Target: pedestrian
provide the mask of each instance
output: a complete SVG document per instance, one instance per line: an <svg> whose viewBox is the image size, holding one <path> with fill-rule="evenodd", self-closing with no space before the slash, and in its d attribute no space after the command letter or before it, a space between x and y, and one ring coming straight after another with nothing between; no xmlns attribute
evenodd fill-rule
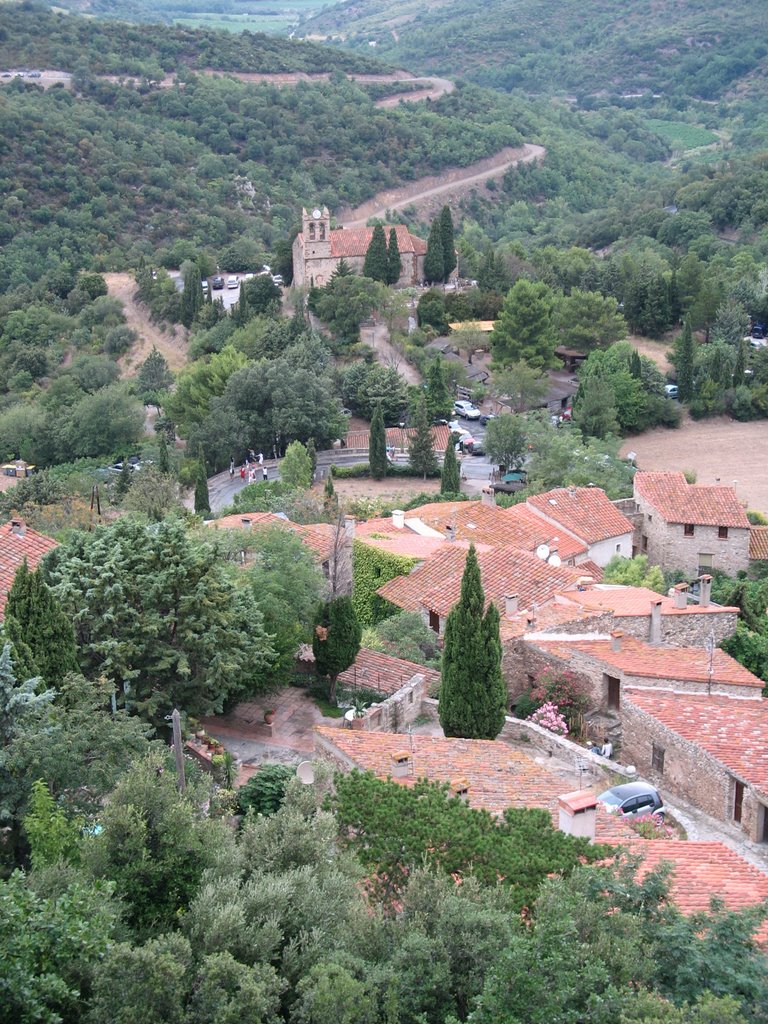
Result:
<svg viewBox="0 0 768 1024"><path fill-rule="evenodd" d="M262 465L262 478L264 482L267 482L269 478L268 475L268 468L266 465Z"/></svg>
<svg viewBox="0 0 768 1024"><path fill-rule="evenodd" d="M241 480L245 481L246 471L246 466L244 462L240 469L240 476Z"/></svg>
<svg viewBox="0 0 768 1024"><path fill-rule="evenodd" d="M254 462L256 461L256 457L255 453L253 449L249 449L248 458L248 462Z"/></svg>
<svg viewBox="0 0 768 1024"><path fill-rule="evenodd" d="M258 456L258 462L260 466L263 466L264 460L264 456L262 452L260 452Z"/></svg>
<svg viewBox="0 0 768 1024"><path fill-rule="evenodd" d="M233 457L230 460L229 470L230 478L234 478L235 472L235 462Z"/></svg>

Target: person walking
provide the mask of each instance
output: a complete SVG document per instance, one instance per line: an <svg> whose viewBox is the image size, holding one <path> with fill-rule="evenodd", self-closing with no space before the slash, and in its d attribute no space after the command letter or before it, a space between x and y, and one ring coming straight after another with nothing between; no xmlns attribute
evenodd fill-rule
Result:
<svg viewBox="0 0 768 1024"><path fill-rule="evenodd" d="M262 465L262 476L263 482L268 482L269 479L268 474L268 468L266 465Z"/></svg>
<svg viewBox="0 0 768 1024"><path fill-rule="evenodd" d="M245 481L246 473L246 465L245 463L241 466L240 471L240 477L242 481Z"/></svg>
<svg viewBox="0 0 768 1024"><path fill-rule="evenodd" d="M230 478L233 479L235 474L235 462L233 457L230 460L229 470Z"/></svg>
<svg viewBox="0 0 768 1024"><path fill-rule="evenodd" d="M262 452L260 452L258 456L258 462L260 466L263 466L264 462L264 456Z"/></svg>

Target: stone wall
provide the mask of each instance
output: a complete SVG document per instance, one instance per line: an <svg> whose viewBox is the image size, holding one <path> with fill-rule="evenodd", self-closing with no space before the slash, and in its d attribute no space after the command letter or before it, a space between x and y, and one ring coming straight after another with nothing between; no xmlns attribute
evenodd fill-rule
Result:
<svg viewBox="0 0 768 1024"><path fill-rule="evenodd" d="M365 731L395 733L405 731L422 713L422 705L427 695L427 681L424 675L416 673L404 686L382 702L366 710L364 721Z"/></svg>
<svg viewBox="0 0 768 1024"><path fill-rule="evenodd" d="M738 616L736 612L723 611L718 613L661 615L661 636L662 644L672 646L704 646L711 633L714 633L716 645L720 643L735 632ZM620 629L626 634L644 641L650 641L650 627L651 621L649 616L615 616L613 629Z"/></svg>
<svg viewBox="0 0 768 1024"><path fill-rule="evenodd" d="M652 716L634 705L627 698L622 708L623 734L623 760L632 762L642 776L655 784L661 792L687 800L701 810L726 823L735 824L733 816L735 777L724 765L697 745L664 726ZM757 840L762 806L752 788L747 785L744 793L741 826L751 840ZM664 752L663 771L653 769L653 745Z"/></svg>
<svg viewBox="0 0 768 1024"><path fill-rule="evenodd" d="M749 530L729 527L727 539L719 539L717 526L694 526L694 536L685 536L683 523L668 523L656 509L638 495L637 503L643 517L640 529L639 553L648 555L650 563L659 565L665 570L681 569L689 577L698 576L701 564L699 554L712 554L712 567L734 576L741 570L747 570L749 563Z"/></svg>

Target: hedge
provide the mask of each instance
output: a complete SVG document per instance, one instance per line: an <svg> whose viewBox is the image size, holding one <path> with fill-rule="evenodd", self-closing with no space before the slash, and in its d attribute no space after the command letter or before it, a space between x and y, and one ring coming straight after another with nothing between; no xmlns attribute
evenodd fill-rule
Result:
<svg viewBox="0 0 768 1024"><path fill-rule="evenodd" d="M335 479L342 479L365 478L370 476L370 468L368 463L358 463L360 464L338 466L334 465L332 469L332 474ZM421 472L414 470L409 464L390 463L387 468L387 477L399 477L416 478L424 476ZM440 469L428 474L429 478L440 478Z"/></svg>
<svg viewBox="0 0 768 1024"><path fill-rule="evenodd" d="M388 617L392 611L392 606L377 596L376 591L389 580L402 575L408 575L418 560L414 558L396 555L371 546L360 541L355 541L353 545L353 590L352 601L358 620L362 626L371 626Z"/></svg>

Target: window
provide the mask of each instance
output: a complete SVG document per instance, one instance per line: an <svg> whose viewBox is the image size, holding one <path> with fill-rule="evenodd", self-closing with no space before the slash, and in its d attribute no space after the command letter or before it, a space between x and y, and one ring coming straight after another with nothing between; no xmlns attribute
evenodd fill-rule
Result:
<svg viewBox="0 0 768 1024"><path fill-rule="evenodd" d="M315 231L315 227L314 223L309 223L309 238L314 241L316 236Z"/></svg>
<svg viewBox="0 0 768 1024"><path fill-rule="evenodd" d="M438 613L430 610L429 615L429 626L433 631L439 635L440 629L440 618Z"/></svg>
<svg viewBox="0 0 768 1024"><path fill-rule="evenodd" d="M653 516L652 514L648 514L648 520L649 522L653 522Z"/></svg>
<svg viewBox="0 0 768 1024"><path fill-rule="evenodd" d="M713 562L714 556L709 553L698 553L698 575L709 574L713 566Z"/></svg>
<svg viewBox="0 0 768 1024"><path fill-rule="evenodd" d="M615 545L615 549L616 553L620 553L621 551L621 545L622 544L618 543Z"/></svg>
<svg viewBox="0 0 768 1024"><path fill-rule="evenodd" d="M684 524L684 536L692 537L695 533L695 529L694 524Z"/></svg>
<svg viewBox="0 0 768 1024"><path fill-rule="evenodd" d="M665 749L654 743L652 745L652 760L651 764L652 770L660 774L663 774L664 768Z"/></svg>
<svg viewBox="0 0 768 1024"><path fill-rule="evenodd" d="M724 526L720 526L718 529L718 539L728 539L728 527Z"/></svg>
<svg viewBox="0 0 768 1024"><path fill-rule="evenodd" d="M643 552L646 552L648 549L648 539L646 535L643 535L641 539L641 547Z"/></svg>
<svg viewBox="0 0 768 1024"><path fill-rule="evenodd" d="M734 779L734 796L732 816L734 821L738 823L742 821L743 802L745 786L742 782Z"/></svg>

